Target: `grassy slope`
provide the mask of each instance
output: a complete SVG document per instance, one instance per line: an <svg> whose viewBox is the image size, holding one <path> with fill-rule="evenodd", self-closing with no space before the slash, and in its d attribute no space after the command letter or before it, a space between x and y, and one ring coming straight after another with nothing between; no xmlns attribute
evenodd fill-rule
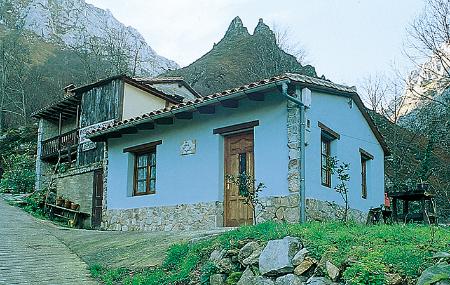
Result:
<svg viewBox="0 0 450 285"><path fill-rule="evenodd" d="M380 225L374 226L354 225L346 225L339 223L309 223L305 225L294 225L267 223L252 227L244 227L221 235L210 240L189 244L179 244L171 247L162 266L156 269L137 272L132 272L126 269L109 269L94 265L91 269L92 274L101 279L107 284L186 284L193 280L204 283L210 274L214 272L214 267L207 263L207 259L214 248L223 248L230 249L237 248L239 244L248 240L257 240L262 242L283 237L288 235L299 237L314 257L320 259L324 254L337 265L341 265L350 260L354 260L344 273L345 279L351 284L381 284L372 280L384 280L384 272L400 273L411 278L417 278L421 271L432 264L431 255L437 251L450 251L450 228L433 228L417 225Z"/></svg>

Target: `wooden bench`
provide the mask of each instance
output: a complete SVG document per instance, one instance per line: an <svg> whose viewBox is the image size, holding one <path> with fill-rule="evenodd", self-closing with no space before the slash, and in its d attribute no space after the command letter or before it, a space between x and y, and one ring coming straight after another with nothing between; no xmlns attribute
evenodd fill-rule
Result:
<svg viewBox="0 0 450 285"><path fill-rule="evenodd" d="M79 227L80 225L80 221L85 218L91 215L87 214L89 213L85 213L78 210L74 210L52 204L46 203L47 208L48 206L50 218L53 219L55 216L63 219L67 220L68 225L72 227Z"/></svg>

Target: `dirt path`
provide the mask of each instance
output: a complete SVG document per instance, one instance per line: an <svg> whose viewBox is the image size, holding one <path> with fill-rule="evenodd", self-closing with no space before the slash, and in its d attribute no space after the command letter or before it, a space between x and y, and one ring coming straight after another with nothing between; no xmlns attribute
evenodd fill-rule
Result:
<svg viewBox="0 0 450 285"><path fill-rule="evenodd" d="M0 198L0 284L62 284L84 284L89 285L98 283L90 277L90 275L87 264L84 262L54 235L54 230L43 223L37 220L19 209L9 205Z"/></svg>

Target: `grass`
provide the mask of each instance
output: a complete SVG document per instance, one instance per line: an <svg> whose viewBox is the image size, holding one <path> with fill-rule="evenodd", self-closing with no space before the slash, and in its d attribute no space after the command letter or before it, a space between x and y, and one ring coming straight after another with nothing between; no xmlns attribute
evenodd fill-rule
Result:
<svg viewBox="0 0 450 285"><path fill-rule="evenodd" d="M196 280L202 284L208 284L208 277L215 272L215 268L207 261L210 253L216 248L232 249L237 248L239 244L248 240L256 240L262 243L289 235L299 237L315 258L319 259L324 255L336 265L349 264L343 275L348 284L385 284L384 272L398 273L411 279L417 278L423 270L433 264L431 257L436 251L450 251L450 229L446 228L410 224L406 225L384 225L368 226L356 224L328 223L315 222L302 225L275 224L270 222L254 226L242 227L236 230L225 233L209 240L188 244L189 243L176 244L169 248L166 258L162 265L156 268L136 272L124 269L110 269L99 266L90 269L94 276L100 279L106 284L149 284L187 284L192 280ZM233 278L239 275L234 273Z"/></svg>

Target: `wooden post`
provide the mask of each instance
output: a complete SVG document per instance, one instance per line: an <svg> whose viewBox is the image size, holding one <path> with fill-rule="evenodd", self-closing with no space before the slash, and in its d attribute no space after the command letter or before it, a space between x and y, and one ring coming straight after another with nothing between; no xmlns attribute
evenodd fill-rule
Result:
<svg viewBox="0 0 450 285"><path fill-rule="evenodd" d="M62 126L62 113L59 113L59 121L58 138L58 161L60 160L61 154L61 142Z"/></svg>
<svg viewBox="0 0 450 285"><path fill-rule="evenodd" d="M406 220L409 213L409 201L407 200L403 200L403 211L404 221L407 222L407 220Z"/></svg>
<svg viewBox="0 0 450 285"><path fill-rule="evenodd" d="M392 201L392 218L394 222L397 222L397 198L393 198Z"/></svg>
<svg viewBox="0 0 450 285"><path fill-rule="evenodd" d="M79 127L79 109L80 105L77 105L76 116L76 125L75 125L78 130Z"/></svg>
<svg viewBox="0 0 450 285"><path fill-rule="evenodd" d="M428 218L426 206L426 201L424 196L421 200L421 206L423 218L423 222L429 224L430 222Z"/></svg>

